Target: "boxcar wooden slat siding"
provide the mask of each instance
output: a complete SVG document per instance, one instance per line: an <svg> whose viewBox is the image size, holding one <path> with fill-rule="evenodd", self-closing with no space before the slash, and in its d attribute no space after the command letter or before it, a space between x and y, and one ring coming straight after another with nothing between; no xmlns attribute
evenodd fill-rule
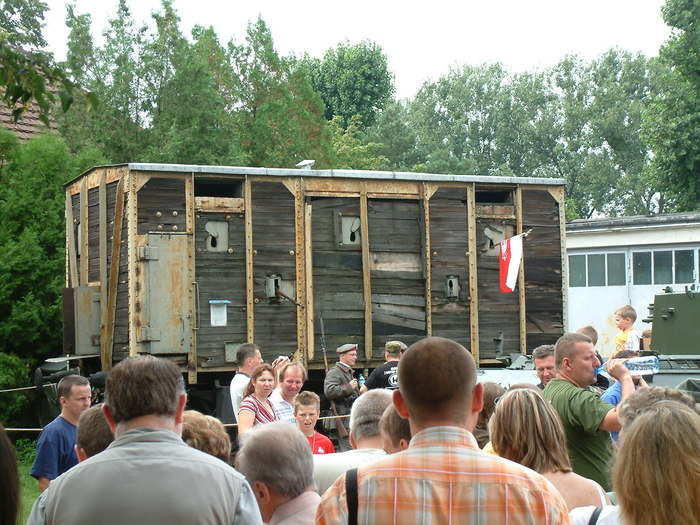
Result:
<svg viewBox="0 0 700 525"><path fill-rule="evenodd" d="M68 221L68 286L102 283L112 270L117 185L121 180L126 193L115 277L113 318L112 359L118 362L130 353L160 351L189 371L188 381L196 381L198 372L235 370L235 346L251 339L261 346L266 362L281 354L302 356L312 369L325 366L320 349L322 323L331 364L335 359L335 347L348 342L360 345L360 366L375 366L382 362L385 341L396 338L410 344L429 333L458 340L481 359L494 359L501 331L505 355L553 341L563 332L562 226L563 181L551 179L525 179L343 171L308 171L249 168L134 164L94 169L66 185ZM168 302L147 295L149 286L165 289L153 278L159 255L142 251L150 239L169 254L171 245L155 233L189 237L187 254L173 258L184 266L173 273L173 265L164 266L175 289L189 290L187 298L171 298L187 332L175 347L159 342L153 314L168 311ZM533 228L524 245L524 269L516 293L502 294L498 285L499 264L497 244L501 237ZM227 228L226 250L211 246L207 223ZM211 301L226 301L226 326L212 326ZM278 275L280 291L293 300L267 297L266 279ZM447 298L446 285L449 277L456 277L459 289L456 297ZM355 233L353 241L344 240L343 223ZM106 234L107 251L99 247Z"/></svg>

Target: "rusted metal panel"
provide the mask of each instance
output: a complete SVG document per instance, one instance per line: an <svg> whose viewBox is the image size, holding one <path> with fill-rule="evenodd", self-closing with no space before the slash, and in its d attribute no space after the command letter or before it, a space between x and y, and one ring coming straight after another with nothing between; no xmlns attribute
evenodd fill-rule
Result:
<svg viewBox="0 0 700 525"><path fill-rule="evenodd" d="M73 212L72 199L70 194L66 194L66 199L65 208L68 262L69 270L68 272L70 279L68 283L68 287L75 287L79 285L78 266L77 260L76 245L74 222Z"/></svg>
<svg viewBox="0 0 700 525"><path fill-rule="evenodd" d="M134 356L138 354L140 349L138 337L137 313L141 308L141 300L138 294L137 283L138 285L137 253L138 241L137 237L138 219L138 206L136 184L138 174L131 172L126 176L126 200L127 254L127 265L128 275L127 279L128 293L128 324L129 340L128 351L130 356Z"/></svg>
<svg viewBox="0 0 700 525"><path fill-rule="evenodd" d="M80 199L80 258L79 265L80 281L81 285L86 285L88 281L89 255L89 234L88 227L89 223L88 214L88 189L85 181L81 184Z"/></svg>
<svg viewBox="0 0 700 525"><path fill-rule="evenodd" d="M525 289L524 268L524 261L521 261L518 276L518 290L519 312L519 341L520 351L523 355L527 353L527 339ZM515 192L516 234L523 234L523 209L522 188L518 186Z"/></svg>
<svg viewBox="0 0 700 525"><path fill-rule="evenodd" d="M194 327L195 320L193 316L197 316L197 298L195 297L196 289L195 246L195 205L194 174L192 174L185 180L186 222L186 232L188 236L187 245L186 270L187 274L185 277L188 293L187 298L187 302L189 309L188 317L189 323L190 342L188 352L188 362L187 367L189 384L196 384L198 368L197 364L197 338L195 334Z"/></svg>
<svg viewBox="0 0 700 525"><path fill-rule="evenodd" d="M479 363L479 322L478 309L479 307L477 273L477 255L476 232L477 227L476 220L475 184L471 184L467 186L467 209L468 255L469 295L470 334L471 346L470 351L478 366Z"/></svg>
<svg viewBox="0 0 700 525"><path fill-rule="evenodd" d="M147 243L139 248L138 253L140 273L143 277L143 287L140 294L141 309L138 315L139 322L138 341L143 344L143 350L155 355L170 354L189 354L192 342L192 315L189 272L188 264L190 241L188 234L163 234L149 233L146 237Z"/></svg>
<svg viewBox="0 0 700 525"><path fill-rule="evenodd" d="M315 346L314 333L315 329L314 324L315 320L314 315L314 307L313 268L312 229L312 206L309 204L305 204L304 221L304 231L305 233L304 246L306 284L306 314L307 344L306 353L308 360L314 359Z"/></svg>
<svg viewBox="0 0 700 525"><path fill-rule="evenodd" d="M297 179L294 189L295 237L295 249L296 299L297 303L296 307L297 337L297 347L294 353L294 360L301 360L305 354L307 347L307 326L306 328L307 317L305 311L307 304L306 294L307 290L306 281L307 277L304 257L305 243L304 230L305 232L305 216L303 190L304 188L304 179Z"/></svg>
<svg viewBox="0 0 700 525"><path fill-rule="evenodd" d="M75 334L75 354L80 355L92 355L97 352L100 344L100 286L80 286L73 289L74 294Z"/></svg>

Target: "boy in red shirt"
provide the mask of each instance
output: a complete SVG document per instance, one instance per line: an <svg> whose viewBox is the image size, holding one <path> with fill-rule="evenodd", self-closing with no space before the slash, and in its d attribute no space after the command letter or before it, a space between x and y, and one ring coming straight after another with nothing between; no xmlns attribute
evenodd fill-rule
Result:
<svg viewBox="0 0 700 525"><path fill-rule="evenodd" d="M296 397L294 403L294 414L299 429L306 437L311 448L312 454L326 454L335 452L334 447L330 439L315 430L315 426L320 414L320 399L318 395L309 391L302 391Z"/></svg>

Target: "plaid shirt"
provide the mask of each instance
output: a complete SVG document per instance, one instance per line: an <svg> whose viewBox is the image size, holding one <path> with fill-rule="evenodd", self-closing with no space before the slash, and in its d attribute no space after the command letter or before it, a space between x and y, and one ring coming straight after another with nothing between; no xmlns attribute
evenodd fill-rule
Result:
<svg viewBox="0 0 700 525"><path fill-rule="evenodd" d="M555 488L541 475L507 460L481 452L472 434L460 427L430 427L419 432L413 437L407 450L358 469L358 524L364 524L488 524L569 524L567 506ZM316 516L316 524L347 524L347 509L345 489L345 475L341 475L324 494Z"/></svg>

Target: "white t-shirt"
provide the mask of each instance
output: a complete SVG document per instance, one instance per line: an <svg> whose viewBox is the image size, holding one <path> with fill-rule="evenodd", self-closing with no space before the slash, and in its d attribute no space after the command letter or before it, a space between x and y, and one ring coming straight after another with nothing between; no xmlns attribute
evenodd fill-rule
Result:
<svg viewBox="0 0 700 525"><path fill-rule="evenodd" d="M268 399L272 405L275 412L279 420L291 423L296 424L296 420L294 414L294 405L286 401L282 396L280 389L276 388L272 393Z"/></svg>
<svg viewBox="0 0 700 525"><path fill-rule="evenodd" d="M230 386L230 392L234 417L237 421L238 414L244 391L248 384L249 384L250 378L247 374L241 372L237 372L231 381Z"/></svg>
<svg viewBox="0 0 700 525"><path fill-rule="evenodd" d="M608 505L603 507L596 523L596 525L618 525L622 524L619 512L619 507L617 506ZM592 514L596 507L592 506L576 507L569 512L569 516L571 525L588 525Z"/></svg>
<svg viewBox="0 0 700 525"><path fill-rule="evenodd" d="M330 454L314 455L314 479L318 493L322 495L335 481L338 477L350 469L379 460L386 456L385 451L380 449L355 449L348 451Z"/></svg>

